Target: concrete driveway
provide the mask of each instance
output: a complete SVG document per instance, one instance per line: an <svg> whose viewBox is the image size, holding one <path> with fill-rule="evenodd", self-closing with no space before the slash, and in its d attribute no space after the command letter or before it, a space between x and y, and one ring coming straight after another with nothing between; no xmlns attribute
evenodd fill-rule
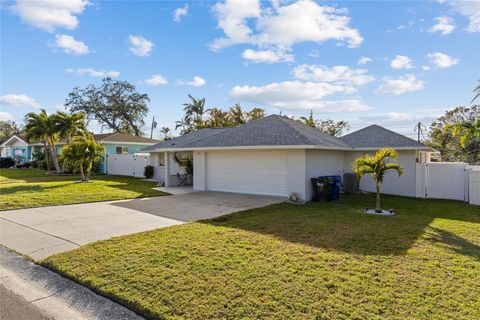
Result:
<svg viewBox="0 0 480 320"><path fill-rule="evenodd" d="M180 224L191 221L213 218L230 213L263 206L284 201L284 198L214 192L198 192L192 193L150 198L94 203L4 211L0 212L0 244L31 257L36 260L43 259L53 254L73 249L91 242L118 236Z"/></svg>

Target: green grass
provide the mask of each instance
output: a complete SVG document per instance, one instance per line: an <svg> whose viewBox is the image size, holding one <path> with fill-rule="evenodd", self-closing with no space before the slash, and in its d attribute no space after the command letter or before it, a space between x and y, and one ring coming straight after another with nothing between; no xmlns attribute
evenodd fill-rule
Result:
<svg viewBox="0 0 480 320"><path fill-rule="evenodd" d="M459 202L383 196L383 207L398 209L395 217L368 216L360 213L360 208L374 203L373 195L344 196L337 204L310 203L306 205L280 204L233 214L212 220L193 223L116 238L87 245L73 251L52 256L41 263L46 266L89 287L106 296L118 301L146 317L156 319L480 319L480 208Z"/></svg>
<svg viewBox="0 0 480 320"><path fill-rule="evenodd" d="M155 183L129 177L115 176L108 176L102 175L93 177L92 181L88 183L79 183L79 176L67 176L47 175L45 171L33 169L0 169L0 210L6 210L37 207L83 203L101 201L126 199L157 196L165 195L166 194L152 189L155 185Z"/></svg>

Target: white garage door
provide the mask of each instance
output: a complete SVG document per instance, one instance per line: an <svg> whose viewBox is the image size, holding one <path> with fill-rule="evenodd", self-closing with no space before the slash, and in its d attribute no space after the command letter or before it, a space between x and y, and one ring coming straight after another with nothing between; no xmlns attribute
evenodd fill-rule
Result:
<svg viewBox="0 0 480 320"><path fill-rule="evenodd" d="M244 151L217 151L207 152L207 190L218 191L269 195L288 196L287 185L288 160L286 151L256 151L246 150Z"/></svg>

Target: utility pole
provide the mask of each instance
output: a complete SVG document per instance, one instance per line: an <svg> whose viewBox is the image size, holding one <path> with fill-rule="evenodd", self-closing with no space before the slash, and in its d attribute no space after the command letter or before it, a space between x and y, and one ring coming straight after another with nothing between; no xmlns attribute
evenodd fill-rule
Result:
<svg viewBox="0 0 480 320"><path fill-rule="evenodd" d="M157 122L155 122L155 117L154 115L152 121L151 130L150 139L152 139L153 135L153 129L157 127Z"/></svg>
<svg viewBox="0 0 480 320"><path fill-rule="evenodd" d="M421 142L420 141L420 136L422 135L423 137L423 133L422 131L424 127L427 128L420 122L418 122L414 129L417 133L417 141Z"/></svg>

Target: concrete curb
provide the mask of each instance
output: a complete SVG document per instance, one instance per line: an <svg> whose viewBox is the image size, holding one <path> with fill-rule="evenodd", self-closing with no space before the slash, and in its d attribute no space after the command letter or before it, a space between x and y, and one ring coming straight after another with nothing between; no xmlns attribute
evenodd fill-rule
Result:
<svg viewBox="0 0 480 320"><path fill-rule="evenodd" d="M29 302L34 306L42 311L48 316L54 319L63 319L67 320L75 319L79 320L84 319L96 319L109 320L124 319L141 320L143 318L124 307L97 294L90 290L43 267L35 264L2 246L0 246L0 283L8 289Z"/></svg>

